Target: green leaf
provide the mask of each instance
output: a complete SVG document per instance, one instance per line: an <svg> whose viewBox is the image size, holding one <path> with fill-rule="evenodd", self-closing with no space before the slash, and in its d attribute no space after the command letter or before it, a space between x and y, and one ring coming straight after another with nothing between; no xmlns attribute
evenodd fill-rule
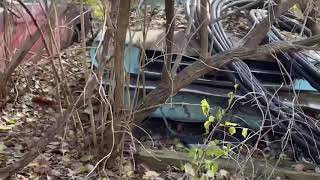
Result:
<svg viewBox="0 0 320 180"><path fill-rule="evenodd" d="M194 159L201 158L202 157L204 152L203 151L202 149L193 147L193 148L190 149L188 153L188 155L189 157Z"/></svg>
<svg viewBox="0 0 320 180"><path fill-rule="evenodd" d="M209 114L210 106L206 99L203 99L201 102L201 106L203 114L206 116L210 115Z"/></svg>
<svg viewBox="0 0 320 180"><path fill-rule="evenodd" d="M225 121L225 126L232 126L233 127L238 126L238 124L227 121Z"/></svg>
<svg viewBox="0 0 320 180"><path fill-rule="evenodd" d="M94 157L91 155L85 155L81 157L80 161L83 162L87 162L93 160Z"/></svg>
<svg viewBox="0 0 320 180"><path fill-rule="evenodd" d="M214 157L214 153L213 149L207 149L205 152L206 157L212 157L210 156Z"/></svg>
<svg viewBox="0 0 320 180"><path fill-rule="evenodd" d="M178 148L184 149L185 147L182 143L178 138L174 138L174 142L177 149Z"/></svg>
<svg viewBox="0 0 320 180"><path fill-rule="evenodd" d="M191 176L190 179L191 180L203 180L200 178L195 176Z"/></svg>
<svg viewBox="0 0 320 180"><path fill-rule="evenodd" d="M3 154L4 152L7 148L7 146L5 146L3 142L0 142L0 154Z"/></svg>
<svg viewBox="0 0 320 180"><path fill-rule="evenodd" d="M191 176L195 176L196 174L196 172L192 165L190 163L186 163L184 166L184 169L185 173Z"/></svg>
<svg viewBox="0 0 320 180"><path fill-rule="evenodd" d="M228 132L229 130L229 133L231 136L235 134L236 132L236 128L234 127L229 127Z"/></svg>
<svg viewBox="0 0 320 180"><path fill-rule="evenodd" d="M14 125L18 122L17 121L16 119L13 119L6 121L6 124L10 125Z"/></svg>
<svg viewBox="0 0 320 180"><path fill-rule="evenodd" d="M225 114L225 110L220 108L219 108L217 112L216 117L217 121L221 121Z"/></svg>
<svg viewBox="0 0 320 180"><path fill-rule="evenodd" d="M239 84L235 84L234 86L235 90L237 90L239 86Z"/></svg>
<svg viewBox="0 0 320 180"><path fill-rule="evenodd" d="M235 97L235 94L233 92L229 92L228 95L229 98L228 101L229 106L231 106L232 103Z"/></svg>
<svg viewBox="0 0 320 180"><path fill-rule="evenodd" d="M207 171L207 175L209 175L209 177L213 178L216 173L218 172L219 168L219 167L218 163L211 160L205 160L205 163Z"/></svg>
<svg viewBox="0 0 320 180"><path fill-rule="evenodd" d="M212 124L214 122L215 118L216 117L214 117L211 115L210 115L207 121L211 122Z"/></svg>
<svg viewBox="0 0 320 180"><path fill-rule="evenodd" d="M242 131L242 135L245 139L247 136L248 132L248 128L243 128Z"/></svg>
<svg viewBox="0 0 320 180"><path fill-rule="evenodd" d="M220 148L218 146L216 149L215 148L213 152L215 157L220 157L225 155L227 153L223 152L225 151Z"/></svg>
<svg viewBox="0 0 320 180"><path fill-rule="evenodd" d="M204 152L201 148L197 148L196 154L198 158L202 158L202 157L204 153Z"/></svg>
<svg viewBox="0 0 320 180"><path fill-rule="evenodd" d="M190 158L194 158L196 154L197 150L197 149L193 147L194 148L192 148L188 151L188 155Z"/></svg>
<svg viewBox="0 0 320 180"><path fill-rule="evenodd" d="M8 126L4 125L0 125L0 132L6 132L12 130L12 128Z"/></svg>
<svg viewBox="0 0 320 180"><path fill-rule="evenodd" d="M217 163L213 163L210 168L210 171L214 174L216 174L218 172L219 168L219 164Z"/></svg>
<svg viewBox="0 0 320 180"><path fill-rule="evenodd" d="M208 179L206 175L204 174L202 174L199 180L207 180Z"/></svg>
<svg viewBox="0 0 320 180"><path fill-rule="evenodd" d="M220 141L216 139L214 141L216 144L217 146L220 142Z"/></svg>
<svg viewBox="0 0 320 180"><path fill-rule="evenodd" d="M102 19L104 17L104 13L102 7L101 9L101 5L97 2L99 1L93 0L84 0L84 2L85 4L90 6L93 12L94 16L95 16L100 19Z"/></svg>
<svg viewBox="0 0 320 180"><path fill-rule="evenodd" d="M213 161L211 160L207 160L206 158L205 163L205 167L208 171L210 169L213 163Z"/></svg>
<svg viewBox="0 0 320 180"><path fill-rule="evenodd" d="M204 124L204 128L205 128L207 135L209 133L209 129L211 125L211 122L210 121L206 121Z"/></svg>
<svg viewBox="0 0 320 180"><path fill-rule="evenodd" d="M208 144L208 147L216 147L218 143L219 142L214 141L210 141Z"/></svg>
<svg viewBox="0 0 320 180"><path fill-rule="evenodd" d="M227 144L226 149L228 151L230 151L231 147L232 149L232 144Z"/></svg>
<svg viewBox="0 0 320 180"><path fill-rule="evenodd" d="M299 5L297 4L296 4L293 6L292 7L290 10L294 13L293 14L297 16L298 18L303 19L304 15L304 14L301 10Z"/></svg>
<svg viewBox="0 0 320 180"><path fill-rule="evenodd" d="M80 168L79 166L79 170L78 168L79 173L83 174L91 172L90 171L90 169L89 168L85 166L81 166Z"/></svg>

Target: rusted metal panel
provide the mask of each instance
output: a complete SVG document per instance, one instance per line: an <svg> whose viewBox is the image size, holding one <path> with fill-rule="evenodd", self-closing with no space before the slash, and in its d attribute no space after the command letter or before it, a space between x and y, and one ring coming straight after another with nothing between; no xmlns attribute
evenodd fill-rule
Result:
<svg viewBox="0 0 320 180"><path fill-rule="evenodd" d="M185 49L184 54L188 56L198 56L200 51L200 47L195 35L191 38L189 43L187 47L183 47L183 42L185 38L190 38L184 33L186 32L179 30L181 31L175 31L174 34L173 53L181 54L181 49ZM147 33L145 45L143 48L144 49L152 50L157 51L163 51L165 46L165 29L159 29L157 30L149 30ZM134 45L134 46L142 48L143 40L143 35L142 31L134 31L127 34L126 43Z"/></svg>
<svg viewBox="0 0 320 180"><path fill-rule="evenodd" d="M3 7L0 11L0 71L4 70L6 62L7 62L11 59L6 59L5 54L5 50L6 48L11 56L14 52L21 49L26 42L26 40L38 30L31 17L21 5L17 4L12 4L8 13L11 21L9 29L9 33L6 35L10 41L6 45L4 42L4 35L5 31L3 14L4 12ZM55 39L59 49L63 49L71 45L75 39L74 36L76 36L76 28L80 28L79 12L80 12L78 4L70 4L66 7L58 6L58 15L57 19L56 26L53 30L54 30ZM31 3L26 3L27 7L36 20L40 27L47 23L47 16L46 7L42 4L37 2ZM33 46L25 58L25 62L29 60L36 54L39 49L43 48L43 43L41 37ZM88 32L90 28L91 14L90 10L87 10L85 16L85 21L86 31ZM44 32L45 38L47 38L47 34Z"/></svg>

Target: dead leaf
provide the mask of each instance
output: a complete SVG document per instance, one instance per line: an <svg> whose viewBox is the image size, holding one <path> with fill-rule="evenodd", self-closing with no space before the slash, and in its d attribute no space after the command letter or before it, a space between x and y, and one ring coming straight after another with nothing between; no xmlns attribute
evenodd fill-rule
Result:
<svg viewBox="0 0 320 180"><path fill-rule="evenodd" d="M0 154L0 166L1 168L6 166L7 162L8 159L7 159L6 155L2 154Z"/></svg>
<svg viewBox="0 0 320 180"><path fill-rule="evenodd" d="M52 106L57 104L58 103L53 100L47 97L37 96L36 96L32 98L32 102L37 104L41 106Z"/></svg>
<svg viewBox="0 0 320 180"><path fill-rule="evenodd" d="M222 169L218 172L217 177L217 179L221 179L222 180L226 179L230 179L231 174L227 171L223 169Z"/></svg>
<svg viewBox="0 0 320 180"><path fill-rule="evenodd" d="M160 174L154 171L146 171L144 175L143 174L143 179L148 180L154 179L158 177L159 177Z"/></svg>
<svg viewBox="0 0 320 180"><path fill-rule="evenodd" d="M19 119L20 118L25 117L25 114L20 112L17 112L16 115Z"/></svg>
<svg viewBox="0 0 320 180"><path fill-rule="evenodd" d="M77 174L76 172L70 169L68 169L68 176L73 177Z"/></svg>
<svg viewBox="0 0 320 180"><path fill-rule="evenodd" d="M91 172L94 168L95 167L91 164L87 164L86 166Z"/></svg>
<svg viewBox="0 0 320 180"><path fill-rule="evenodd" d="M293 167L295 171L300 172L304 171L305 167L303 164L298 164L291 166Z"/></svg>
<svg viewBox="0 0 320 180"><path fill-rule="evenodd" d="M10 125L14 125L18 122L17 121L16 119L11 119L5 122L7 123L5 124Z"/></svg>
<svg viewBox="0 0 320 180"><path fill-rule="evenodd" d="M80 161L83 162L88 162L92 160L93 158L93 156L91 155L85 155L81 157Z"/></svg>
<svg viewBox="0 0 320 180"><path fill-rule="evenodd" d="M35 162L31 162L33 163L29 163L28 166L29 167L38 167L39 165L39 163Z"/></svg>
<svg viewBox="0 0 320 180"><path fill-rule="evenodd" d="M185 173L191 176L195 176L196 174L195 170L190 163L186 163L184 166Z"/></svg>
<svg viewBox="0 0 320 180"><path fill-rule="evenodd" d="M71 161L70 156L68 155L64 155L62 158L63 162L66 163L70 163Z"/></svg>
<svg viewBox="0 0 320 180"><path fill-rule="evenodd" d="M89 173L90 171L90 169L89 168L85 166L81 166L78 170L79 173L82 174Z"/></svg>
<svg viewBox="0 0 320 180"><path fill-rule="evenodd" d="M128 171L127 170L126 175L128 178L133 178L134 176L134 171Z"/></svg>
<svg viewBox="0 0 320 180"><path fill-rule="evenodd" d="M4 150L8 147L3 143L5 142L0 142L0 153L4 153Z"/></svg>
<svg viewBox="0 0 320 180"><path fill-rule="evenodd" d="M61 176L61 172L60 172L57 170L53 169L51 172L52 175L59 177Z"/></svg>
<svg viewBox="0 0 320 180"><path fill-rule="evenodd" d="M0 125L0 132L7 132L13 129L12 128L12 127L4 125Z"/></svg>

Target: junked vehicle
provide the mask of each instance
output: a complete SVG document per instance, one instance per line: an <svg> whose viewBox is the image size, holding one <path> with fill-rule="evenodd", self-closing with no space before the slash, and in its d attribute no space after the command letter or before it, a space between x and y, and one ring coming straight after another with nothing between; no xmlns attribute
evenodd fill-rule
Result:
<svg viewBox="0 0 320 180"><path fill-rule="evenodd" d="M208 74L197 80L187 87L182 89L166 104L159 107L156 111L152 113L151 117L156 118L167 118L165 119L181 122L203 122L207 119L202 113L200 105L201 99L207 99L213 109L213 113L220 107L226 107L228 102L228 93L234 91L234 82L228 79L224 72L222 71L216 74ZM149 92L157 87L159 80L160 82L162 68L164 61L164 55L161 49L153 44L161 44L160 39L163 39L164 32L160 30L150 30L149 34L153 34L147 37L146 43L148 46L145 50L146 59L145 66L142 71L140 63L140 57L143 50L139 47L142 41L142 34L137 32L133 40L127 37L127 43L125 53L125 69L131 80L130 87L133 93L136 88ZM275 90L279 90L277 94L282 101L290 105L293 99L293 90L299 93L299 106L304 109L307 114L315 118L320 111L320 103L319 92L304 79L294 77L292 82L287 83L288 79L281 71L277 62L270 60L262 60L248 60L244 61L249 66L252 73L261 81L265 88ZM245 126L249 126L253 129L259 129L262 121L259 110L256 107L243 105L246 103L239 101L230 111L227 117L228 120L235 121ZM95 67L99 67L99 54L102 47L103 35L101 31L93 42L91 52L90 50L91 61ZM195 40L193 40L180 64L180 70L190 65L198 58L196 53L189 49L199 49ZM146 78L145 85L137 85L137 76L143 72ZM175 44L181 44L183 35L183 32L175 32L176 37ZM310 62L316 65L319 60L314 60L320 57L317 53L310 52L310 56L314 55L314 58L309 58ZM239 91L235 97L239 99L244 98ZM173 59L177 58L175 54Z"/></svg>
<svg viewBox="0 0 320 180"><path fill-rule="evenodd" d="M3 6L0 7L0 70L4 69L6 63L9 62L11 57L14 52L21 49L31 35L38 31L36 26L31 17L25 9L25 8L15 1L7 1L7 6L8 10L6 14ZM80 6L76 3L69 3L65 0L62 5L57 5L57 14L56 21L56 26L53 30L56 42L60 49L63 49L69 46L74 42L79 40L79 33L81 29L80 16ZM48 22L48 7L52 1L47 1L47 6L44 1L30 0L23 0L24 4L36 20L37 24L41 27ZM39 38L25 58L26 61L31 59L38 51L43 49L43 41ZM87 7L84 11L86 33L88 33L91 27L91 11ZM44 33L45 38L48 39L47 33ZM5 14L7 17L8 22L5 22ZM46 29L41 31L46 32Z"/></svg>
<svg viewBox="0 0 320 180"><path fill-rule="evenodd" d="M277 132L280 138L284 137L289 129L293 130L291 140L294 147L300 149L304 155L320 165L320 160L317 148L320 147L318 122L320 111L320 72L319 68L320 58L318 52L306 50L298 52L293 51L276 53L271 56L239 60L223 66L218 73L208 73L181 90L151 114L151 117L178 122L189 123L198 122L202 123L208 119L202 114L200 103L202 99L207 99L214 114L220 107L224 108L228 106L229 93L234 91L234 85L238 85L239 89L236 94L236 102L224 118L225 121L231 121L255 131L263 130ZM136 89L147 92L155 89L160 81L165 58L159 38L163 44L165 32L159 33L149 31L145 48L140 48L144 38L136 32L131 32L134 36L128 36L125 57L125 69L130 77L131 99ZM249 31L262 21L267 16L264 4L260 3L254 7L246 9L239 13L238 17L243 19L250 24L248 30L243 37L239 37L232 31L227 31L228 23L233 23L229 29L233 30L239 19L234 22L230 19L209 24L209 44L211 44L210 54L214 55L238 47L241 38L245 38ZM281 15L267 34L262 44L288 40L286 33L298 34L299 38L311 36L311 30L304 26L290 10ZM232 8L240 8L256 0L210 0L209 6L211 19L218 19ZM186 0L186 11L187 19L192 22L194 31L198 30L201 23L199 19L200 15L197 9L201 9L198 1ZM199 59L199 42L195 41L196 46L189 45L179 65L178 72L190 65ZM99 34L95 40L91 52L91 59L94 66L99 66L99 46L103 40L103 33ZM140 59L141 54L146 54L145 62L141 64ZM174 40L174 44L178 46L182 44L183 40ZM144 84L136 83L145 77ZM172 67L175 63L176 55L173 56ZM187 52L194 49L194 53L188 54ZM138 97L142 97L144 93L140 93ZM177 55L179 51L173 50ZM179 49L186 47L175 47ZM104 80L109 83L108 79Z"/></svg>

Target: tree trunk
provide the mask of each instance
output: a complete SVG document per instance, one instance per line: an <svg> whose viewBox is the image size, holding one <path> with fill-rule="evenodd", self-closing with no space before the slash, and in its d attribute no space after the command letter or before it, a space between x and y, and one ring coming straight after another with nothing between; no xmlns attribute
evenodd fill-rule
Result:
<svg viewBox="0 0 320 180"><path fill-rule="evenodd" d="M3 107L4 109L5 103L6 105L7 91L7 84L6 75L4 73L0 72L0 88L1 86L0 91L0 111Z"/></svg>
<svg viewBox="0 0 320 180"><path fill-rule="evenodd" d="M208 14L207 0L201 0L201 19L202 23L200 31L200 35L201 41L200 39L201 45L201 52L202 58L207 58L208 54L208 21L207 12Z"/></svg>
<svg viewBox="0 0 320 180"><path fill-rule="evenodd" d="M170 84L172 83L170 77L171 72L172 54L173 43L174 31L175 24L174 15L174 0L165 0L165 4L166 22L166 43L165 47L166 47L165 51L166 55L165 58L165 62L162 71L162 81Z"/></svg>
<svg viewBox="0 0 320 180"><path fill-rule="evenodd" d="M126 0L120 0L119 5L119 12L117 18L117 26L116 31L114 36L115 42L114 66L115 89L114 92L114 102L113 106L114 114L113 122L111 124L111 131L106 132L107 137L108 137L107 141L108 151L112 151L112 154L107 164L113 165L115 159L118 153L116 152L121 152L120 148L122 133L120 133L122 125L125 120L125 116L124 115L125 111L124 98L125 74L124 67L124 61L125 45L126 35L129 23L130 9L130 1Z"/></svg>

